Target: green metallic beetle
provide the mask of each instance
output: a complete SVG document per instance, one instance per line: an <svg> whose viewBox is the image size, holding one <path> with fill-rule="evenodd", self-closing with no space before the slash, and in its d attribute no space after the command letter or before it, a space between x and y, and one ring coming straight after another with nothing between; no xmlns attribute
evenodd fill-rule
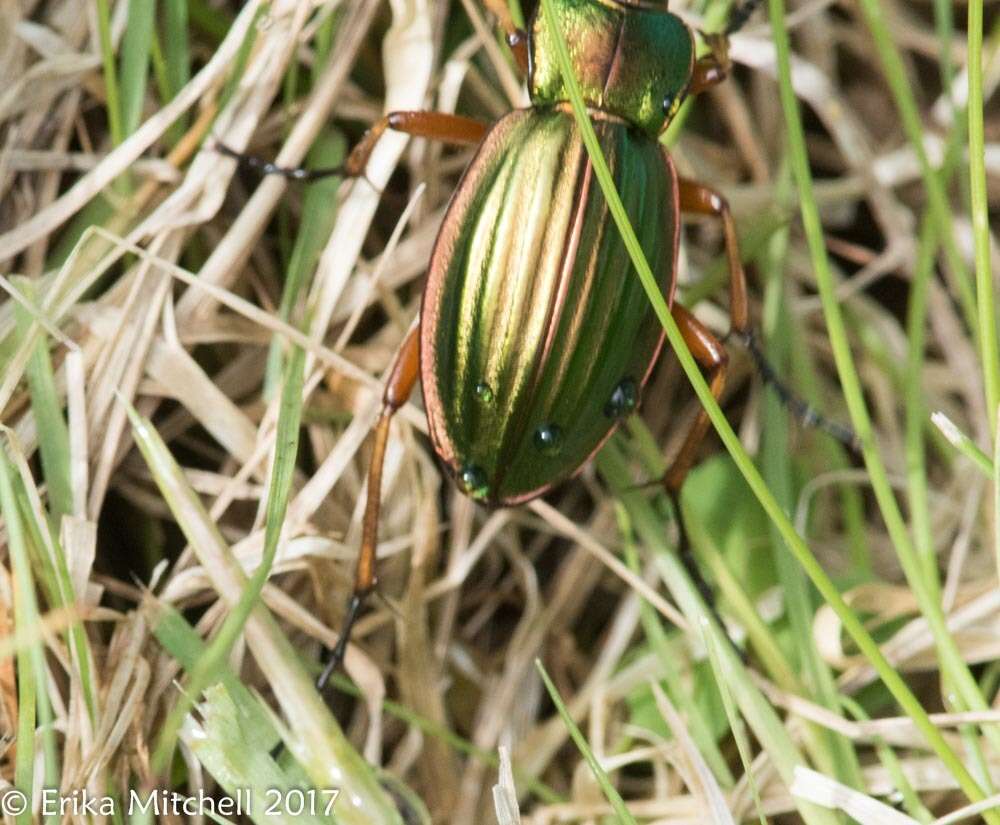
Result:
<svg viewBox="0 0 1000 825"><path fill-rule="evenodd" d="M377 121L338 170L288 170L256 162L262 170L305 180L331 173L361 176L373 148L386 128L453 143L479 145L450 202L432 254L419 321L404 341L388 380L374 446L354 593L340 638L318 683L321 688L342 660L353 622L373 586L382 468L391 417L408 398L418 377L422 382L429 430L435 451L463 491L479 502L510 506L537 497L578 471L636 406L664 343L664 332L639 281L599 186L572 113L545 16L537 11L528 33L514 28L502 0L487 0L508 33L508 41L527 78L532 107L511 112L493 126L444 113L394 112ZM718 399L724 384L727 358L723 345L675 300L681 211L717 216L724 224L733 332L749 333L746 285L727 202L715 191L680 177L658 138L685 99L723 80L729 70L725 36L712 39L713 54L696 60L693 32L661 2L633 0L553 0L558 25L571 50L573 67L617 189L668 306ZM701 412L662 483L672 495L679 490L709 423ZM731 16L728 34L744 23L759 0L748 0Z"/></svg>

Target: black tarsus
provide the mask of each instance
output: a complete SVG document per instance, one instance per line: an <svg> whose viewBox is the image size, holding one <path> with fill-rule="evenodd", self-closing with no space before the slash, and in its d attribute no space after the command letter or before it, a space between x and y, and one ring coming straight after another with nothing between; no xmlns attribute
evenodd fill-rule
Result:
<svg viewBox="0 0 1000 825"><path fill-rule="evenodd" d="M739 647L728 633L727 626L718 611L716 593L712 587L705 578L697 561L685 526L678 493L671 491L667 491L674 511L678 530L678 544L677 551L680 560L713 618L723 634L729 641L734 651L745 665L748 661L747 651Z"/></svg>
<svg viewBox="0 0 1000 825"><path fill-rule="evenodd" d="M769 386L792 414L803 426L823 431L856 455L862 455L862 444L855 432L849 426L829 419L800 397L786 385L761 350L752 331L740 332L733 330L726 336L726 340L733 338L748 351L756 369L765 385ZM631 489L645 489L663 485L662 477L634 485Z"/></svg>
<svg viewBox="0 0 1000 825"><path fill-rule="evenodd" d="M667 492L674 510L678 528L678 554L693 583L721 628L725 630L726 626L717 612L715 592L702 573L693 552L691 543L684 522L680 505L679 494L672 492Z"/></svg>
<svg viewBox="0 0 1000 825"><path fill-rule="evenodd" d="M763 0L744 0L744 2L734 7L731 12L726 26L725 33L727 36L735 33L741 29L748 21Z"/></svg>
<svg viewBox="0 0 1000 825"><path fill-rule="evenodd" d="M323 670L315 682L315 687L322 697L332 675L338 670L343 662L352 629L358 618L369 592L361 592L353 594L343 621L341 632L335 647L325 649ZM279 741L270 752L270 756L276 760L284 749L284 741Z"/></svg>
<svg viewBox="0 0 1000 825"><path fill-rule="evenodd" d="M735 332L731 334L746 348L753 360L756 368L765 384L770 386L782 402L804 426L821 430L855 453L860 455L862 447L860 440L854 431L846 425L830 420L793 392L781 379L760 348L754 335L750 331L742 333Z"/></svg>
<svg viewBox="0 0 1000 825"><path fill-rule="evenodd" d="M263 175L279 175L290 180L307 182L334 176L347 177L343 165L311 169L296 167L283 167L257 157L239 152L233 149L220 141L216 140L214 148L219 153L237 160L242 165L257 170Z"/></svg>
<svg viewBox="0 0 1000 825"><path fill-rule="evenodd" d="M369 593L365 592L355 592L352 596L342 624L341 631L336 646L331 649L327 649L323 669L315 684L317 691L322 695L333 673L339 669L344 660L351 632Z"/></svg>

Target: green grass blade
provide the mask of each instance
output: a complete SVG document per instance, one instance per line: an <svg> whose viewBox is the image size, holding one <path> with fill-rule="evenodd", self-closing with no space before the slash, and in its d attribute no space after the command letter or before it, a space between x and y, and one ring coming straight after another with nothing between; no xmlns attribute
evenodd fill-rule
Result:
<svg viewBox="0 0 1000 825"><path fill-rule="evenodd" d="M417 729L426 735L435 737L446 743L458 753L472 757L495 770L500 768L500 760L495 750L480 747L459 735L450 728L415 712L404 704L388 699L382 699L382 710L404 723ZM548 804L563 804L568 799L540 780L527 774L515 763L512 767L516 785L527 792L533 793L540 800ZM335 673L331 676L330 683L335 689L355 699L365 699L362 690L342 674ZM319 663L315 674L319 673Z"/></svg>
<svg viewBox="0 0 1000 825"><path fill-rule="evenodd" d="M277 426L275 455L269 484L264 544L261 562L250 579L238 603L230 613L204 655L192 670L186 692L171 711L158 739L153 758L154 770L162 770L173 749L176 736L192 704L207 686L216 679L226 657L241 633L252 610L257 603L272 568L286 511L297 454L301 416L304 361L304 351L296 346L288 366Z"/></svg>
<svg viewBox="0 0 1000 825"><path fill-rule="evenodd" d="M954 75L954 70L951 57L951 49L954 33L954 5L952 0L934 0L935 28L939 42L939 58L938 62L941 79L941 85L950 101Z"/></svg>
<svg viewBox="0 0 1000 825"><path fill-rule="evenodd" d="M150 55L154 28L156 4L150 0L129 0L127 21L121 44L120 69L122 124L125 136L132 134L141 122L146 93L150 64Z"/></svg>
<svg viewBox="0 0 1000 825"><path fill-rule="evenodd" d="M836 364L853 425L861 441L863 455L873 489L892 541L911 587L933 634L943 673L955 687L962 701L970 708L985 709L985 703L971 674L947 628L941 606L927 582L889 482L887 472L875 445L871 422L846 334L840 304L836 295L814 192L800 113L791 82L790 49L783 0L769 0L773 32L778 60L779 89L785 117L789 154L798 187L802 218ZM977 802L982 790L944 741L903 681L884 659L869 636L865 641L882 662L871 661L897 700L903 705L900 689L905 691L907 703L904 708L921 729L970 798ZM996 735L991 726L984 726L984 734L993 739ZM868 652L845 624L867 657ZM993 814L990 820L1000 823L1000 815Z"/></svg>
<svg viewBox="0 0 1000 825"><path fill-rule="evenodd" d="M994 446L994 458L993 463L994 471L993 476L994 502L994 518L1000 517L1000 470L996 469L1000 467L1000 439L995 439ZM1000 529L994 528L994 535L995 553L997 569L1000 571ZM995 522L995 524L1000 524L1000 522Z"/></svg>
<svg viewBox="0 0 1000 825"><path fill-rule="evenodd" d="M917 157L931 212L935 220L966 321L972 331L978 331L976 301L968 272L954 238L952 216L944 184L931 163L925 148L922 120L914 96L911 82L907 75L902 59L892 39L890 28L879 0L859 0L859 5L873 37L886 80L894 97L903 129Z"/></svg>
<svg viewBox="0 0 1000 825"><path fill-rule="evenodd" d="M34 774L39 734L42 742L46 787L58 786L58 770L53 713L48 694L48 681L43 639L37 638L17 653L18 696L17 750L14 768L14 784L28 799L32 799ZM0 451L0 511L4 517L14 583L14 616L15 630L37 627L42 621L36 596L31 564L30 538L19 507L13 470L5 446ZM26 825L33 820L30 807L15 818L18 825ZM9 430L3 434L9 438Z"/></svg>
<svg viewBox="0 0 1000 825"><path fill-rule="evenodd" d="M785 549L775 526L771 522L770 529L774 559L786 606L800 679L809 688L808 694L833 713L840 713L837 688L829 668L820 655L813 640L814 597L805 575ZM792 325L784 300L784 262L787 258L789 232L785 230L774 234L765 256L763 271L767 272L764 298L765 310L764 318L765 350L772 365L780 375L785 374L791 357ZM766 393L763 421L763 440L761 450L762 474L786 512L791 512L795 505L793 470L788 441L788 410L775 393ZM829 730L809 725L810 752L824 772L855 788L864 788L859 763L850 742ZM779 196L785 201L791 183L786 164L779 182Z"/></svg>
<svg viewBox="0 0 1000 825"><path fill-rule="evenodd" d="M232 25L234 19L232 14L224 9L218 8L207 0L183 0L187 6L190 19L193 26L209 36L217 42L222 42Z"/></svg>
<svg viewBox="0 0 1000 825"><path fill-rule="evenodd" d="M908 345L905 394L905 436L909 507L916 552L923 566L923 576L935 593L939 593L940 587L936 556L931 528L924 437L924 427L928 414L924 400L922 376L925 358L929 282L932 278L937 240L936 224L926 214L922 223L916 263L907 307L907 337Z"/></svg>
<svg viewBox="0 0 1000 825"><path fill-rule="evenodd" d="M319 825L338 822L337 800L328 794L340 794L340 788L317 788L316 807L304 806L302 810L294 812L277 800L286 800L297 806L297 797L289 795L291 791L304 792L310 785L302 777L295 781L287 778L262 743L259 729L248 723L243 707L220 683L208 688L198 706L198 718L186 716L183 734L186 743L231 799L236 800L256 825ZM330 817L324 816L328 804Z"/></svg>
<svg viewBox="0 0 1000 825"><path fill-rule="evenodd" d="M152 618L151 625L156 639L171 656L188 672L192 672L205 655L207 646L200 636L177 610L168 604L155 601L147 596L148 600L143 607ZM277 741L277 734L271 723L271 718L260 702L228 666L223 665L218 672L219 680L237 703L250 725L261 728L265 734L260 740L262 747L269 748Z"/></svg>
<svg viewBox="0 0 1000 825"><path fill-rule="evenodd" d="M30 469L20 446L11 435L12 457L19 477L16 493L22 516L23 529L28 534L28 546L34 548L39 580L48 604L51 608L73 610L77 604L66 551L45 519L43 506ZM97 687L93 679L93 659L83 621L74 617L67 630L66 639L77 673L87 709L92 721L97 721Z"/></svg>
<svg viewBox="0 0 1000 825"><path fill-rule="evenodd" d="M48 495L49 510L53 525L58 525L62 516L73 513L73 497L71 481L69 435L56 385L46 336L40 334L36 339L26 370L33 414L35 418L39 451ZM30 333L34 319L21 303L14 303L19 333L22 337ZM17 279L16 283L21 292L33 305L37 306L33 282L28 279Z"/></svg>
<svg viewBox="0 0 1000 825"><path fill-rule="evenodd" d="M931 414L931 420L952 446L972 461L973 465L979 469L986 477L992 480L994 472L994 464L992 459L968 436L957 427L944 413L936 412Z"/></svg>
<svg viewBox="0 0 1000 825"><path fill-rule="evenodd" d="M880 737L876 736L873 743L879 759L887 771L892 780L894 786L900 795L904 809L917 820L923 823L930 823L934 818L924 805L907 777L904 769L893 749ZM861 705L850 697L842 696L841 700L848 712L856 719L866 721L870 718Z"/></svg>
<svg viewBox="0 0 1000 825"><path fill-rule="evenodd" d="M696 634L711 637L705 640L705 647L712 646L712 661L717 682L726 682L744 720L751 728L757 740L766 751L783 780L790 786L796 766L807 764L775 710L756 686L726 637L718 626L674 550L667 546L664 538L666 533L660 518L642 492L635 490L625 459L613 440L602 450L597 459L600 471L627 511L630 523L645 546L650 547L662 581ZM798 810L807 825L836 825L837 819L829 812L808 803L796 801Z"/></svg>
<svg viewBox="0 0 1000 825"><path fill-rule="evenodd" d="M117 67L111 33L109 0L96 0L99 42L103 68L108 123L111 140L114 145L120 144L125 136L123 124L122 106L118 78Z"/></svg>
<svg viewBox="0 0 1000 825"><path fill-rule="evenodd" d="M718 686L724 710L744 773L747 778L754 802L755 809L760 825L768 825L764 814L758 784L755 780L753 769L754 749L747 735L747 726L739 713L738 703L735 697L729 681L725 679L718 679ZM729 642L712 633L702 633L710 663L714 673L719 674L726 672L726 665L722 648L729 654L733 652Z"/></svg>
<svg viewBox="0 0 1000 825"><path fill-rule="evenodd" d="M541 677L548 693L572 739L590 767L597 782L616 815L618 822L627 825L637 825L619 793L594 755L581 731L575 723L540 660L536 659L535 666Z"/></svg>
<svg viewBox="0 0 1000 825"><path fill-rule="evenodd" d="M152 68L154 80L161 101L166 101L172 97L169 77L167 72L166 61L158 35L154 32L150 46L150 64Z"/></svg>
<svg viewBox="0 0 1000 825"><path fill-rule="evenodd" d="M301 219L287 268L279 308L279 318L291 322L308 278L315 270L316 263L336 220L336 195L342 181L339 177L334 176L306 184ZM306 157L307 168L322 168L339 165L346 155L346 141L340 133L324 129ZM281 372L283 342L275 338L269 348L265 385L265 397L271 397L277 377Z"/></svg>
<svg viewBox="0 0 1000 825"><path fill-rule="evenodd" d="M269 789L276 788L284 791L293 787L306 788L312 784L294 761L282 767L269 755L278 738L271 713L258 696L251 692L223 662L216 673L220 682L206 690L199 707L200 715L205 721L200 730L188 722L182 734L197 756L230 795L234 796L237 788L249 788L255 801L265 800ZM151 626L158 642L193 676L208 654L208 648L198 634L176 610L149 597L142 609L151 616ZM271 822L255 808L254 822Z"/></svg>
<svg viewBox="0 0 1000 825"><path fill-rule="evenodd" d="M261 20L265 19L268 12L268 4L263 4L256 9L254 19L248 28L244 39L233 63L233 69L227 79L219 98L218 110L223 111L228 104L240 81L243 76L258 34L258 26ZM194 2L190 7L191 15L193 23L197 20L195 11L200 5Z"/></svg>
<svg viewBox="0 0 1000 825"><path fill-rule="evenodd" d="M169 89L172 98L190 80L190 50L187 0L161 0L162 8L164 59Z"/></svg>
<svg viewBox="0 0 1000 825"><path fill-rule="evenodd" d="M32 795L35 752L36 689L39 681L35 667L34 649L42 643L37 640L18 649L16 662L18 674L18 693L17 750L14 768L14 786L29 799ZM14 607L15 628L32 626L32 618L37 618L37 606L30 608L25 604L34 597L30 578L26 587L20 586L28 565L24 529L18 511L6 454L0 454L0 508L3 512L14 570L19 585ZM26 825L32 821L30 810L16 817L17 825Z"/></svg>
<svg viewBox="0 0 1000 825"><path fill-rule="evenodd" d="M187 84L191 76L188 7L187 0L162 0L162 38L158 41L155 37L153 43L163 42L163 82L164 86L163 99L168 102ZM190 120L189 114L185 113L167 130L166 139L169 145L174 146L187 130Z"/></svg>
<svg viewBox="0 0 1000 825"><path fill-rule="evenodd" d="M664 676L660 683L671 701L683 714L691 736L715 776L724 788L733 788L735 779L713 737L710 729L700 709L683 685L682 674L670 649L667 636L656 612L647 600L640 598L640 619L648 644L657 657ZM616 502L616 514L620 533L623 537L623 550L626 562L637 575L640 571L639 560L627 511L620 502Z"/></svg>
<svg viewBox="0 0 1000 825"><path fill-rule="evenodd" d="M303 669L298 656L270 613L254 604L255 657L273 686L293 735L287 744L316 787L328 787L332 776L344 792L347 802L338 806L338 819L345 825L401 825L400 815L365 761L350 744ZM248 585L245 575L177 463L152 424L129 407L128 411L136 443L150 468L163 497L202 564L212 571L213 583L225 591L222 596L234 607L243 600L235 595L237 587L241 595Z"/></svg>
<svg viewBox="0 0 1000 825"><path fill-rule="evenodd" d="M968 136L971 212L974 241L980 347L989 421L992 434L996 437L996 412L1000 406L1000 351L997 338L995 298L993 287L990 250L989 208L986 182L983 95L982 49L983 43L983 0L970 0L968 7Z"/></svg>

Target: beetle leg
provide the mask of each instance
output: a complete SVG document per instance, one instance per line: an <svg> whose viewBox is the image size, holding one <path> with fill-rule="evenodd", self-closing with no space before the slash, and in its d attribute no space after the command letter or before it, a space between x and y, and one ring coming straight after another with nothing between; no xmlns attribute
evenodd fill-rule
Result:
<svg viewBox="0 0 1000 825"><path fill-rule="evenodd" d="M715 594L703 575L695 557L684 523L680 502L680 489L693 463L697 449L707 433L711 421L703 408L698 411L697 416L682 445L662 481L672 502L678 526L678 551L680 559L716 622L725 634L726 627L717 610ZM718 401L724 389L728 355L723 344L689 311L678 302L672 306L672 314L685 341L695 359L707 373L712 396ZM734 645L735 652L745 661L745 653Z"/></svg>
<svg viewBox="0 0 1000 825"><path fill-rule="evenodd" d="M688 95L697 95L718 84L727 78L731 71L732 64L729 55L729 42L728 37L741 29L755 12L762 0L744 0L744 2L733 7L723 33L703 33L703 37L711 49L711 53L697 60L688 90Z"/></svg>
<svg viewBox="0 0 1000 825"><path fill-rule="evenodd" d="M720 399L725 383L728 355L723 344L689 311L676 302L672 308L672 314L684 340L698 364L707 372L711 393L716 400ZM663 483L670 495L676 498L685 478L693 463L696 452L710 425L710 420L705 410L701 408L678 453L663 479Z"/></svg>
<svg viewBox="0 0 1000 825"><path fill-rule="evenodd" d="M692 181L681 179L679 183L680 210L694 213L719 217L723 223L726 252L730 274L730 314L732 331L745 335L749 329L749 307L745 272L740 257L735 226L728 203L724 197L713 189Z"/></svg>
<svg viewBox="0 0 1000 825"><path fill-rule="evenodd" d="M361 177L379 139L388 128L412 135L450 143L472 145L478 144L489 130L489 125L477 120L447 113L416 111L396 111L383 116L370 127L342 164L337 166L312 169L292 167L283 167L237 151L217 141L215 147L220 153L236 159L241 163L258 170L263 174L273 174L300 181L312 181L330 176Z"/></svg>
<svg viewBox="0 0 1000 825"><path fill-rule="evenodd" d="M528 36L526 31L516 26L509 9L506 0L484 0L484 4L497 18L499 24L506 36L506 40L523 75L527 75L529 63L528 58Z"/></svg>
<svg viewBox="0 0 1000 825"><path fill-rule="evenodd" d="M292 180L307 182L333 176L345 176L345 164L332 167L322 167L310 169L298 167L284 167L258 157L240 152L217 140L214 144L214 150L221 154L236 160L240 165L254 169L264 175L277 175Z"/></svg>
<svg viewBox="0 0 1000 825"><path fill-rule="evenodd" d="M728 39L726 35L714 34L705 34L704 38L711 48L711 52L696 61L688 90L688 95L697 95L722 82L727 78L731 70L731 62L728 52Z"/></svg>
<svg viewBox="0 0 1000 825"><path fill-rule="evenodd" d="M741 4L734 6L730 13L725 32L728 35L735 33L745 25L763 0L745 0Z"/></svg>
<svg viewBox="0 0 1000 825"><path fill-rule="evenodd" d="M411 394L419 375L419 325L415 325L408 333L398 352L384 390L382 412L376 424L372 458L369 468L366 506L362 526L362 540L356 565L353 593L342 626L337 644L329 653L323 670L316 683L317 689L322 692L333 672L337 670L344 659L351 630L376 583L375 560L381 498L381 480L390 423L394 414L407 400Z"/></svg>
<svg viewBox="0 0 1000 825"><path fill-rule="evenodd" d="M412 111L396 111L383 116L371 126L343 163L344 175L355 177L362 174L379 139L386 130L390 129L418 137L461 145L476 145L483 139L490 128L489 124L470 118L442 112Z"/></svg>
<svg viewBox="0 0 1000 825"><path fill-rule="evenodd" d="M740 258L735 227L728 204L724 197L712 189L697 183L681 179L679 183L680 210L720 217L723 222L726 250L730 273L730 302L731 334L738 339L749 352L762 379L773 388L783 402L804 425L821 429L850 449L860 451L860 442L851 428L828 419L799 397L783 382L760 350L750 325L746 277Z"/></svg>

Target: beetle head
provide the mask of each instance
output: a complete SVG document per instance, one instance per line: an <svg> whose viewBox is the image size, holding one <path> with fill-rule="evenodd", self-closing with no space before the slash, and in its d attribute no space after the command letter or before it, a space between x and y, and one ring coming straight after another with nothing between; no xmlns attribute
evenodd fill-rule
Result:
<svg viewBox="0 0 1000 825"><path fill-rule="evenodd" d="M691 79L694 60L694 44L691 32L681 19L667 11L667 3L635 0L553 0L560 30L568 44L573 67L587 105L622 118L653 135L662 131L676 112ZM531 31L531 63L529 87L533 103L541 105L568 101L568 95L557 61L553 32L547 26L545 16L540 9L536 12Z"/></svg>

